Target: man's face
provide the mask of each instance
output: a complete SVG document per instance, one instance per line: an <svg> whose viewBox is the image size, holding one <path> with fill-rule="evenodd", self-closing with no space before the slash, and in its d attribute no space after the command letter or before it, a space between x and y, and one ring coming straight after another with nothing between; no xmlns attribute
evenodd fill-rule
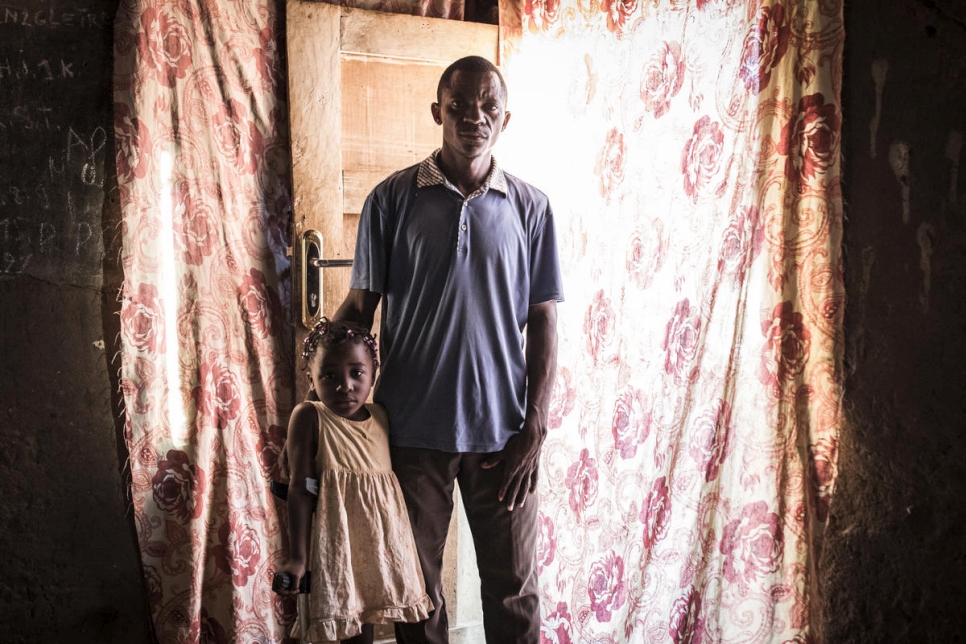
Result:
<svg viewBox="0 0 966 644"><path fill-rule="evenodd" d="M432 111L435 121L443 127L443 152L473 160L484 156L488 157L510 117L510 113L506 111L506 97L497 74L493 72L472 72L457 70L451 77L450 87L441 88L440 102L432 104Z"/></svg>

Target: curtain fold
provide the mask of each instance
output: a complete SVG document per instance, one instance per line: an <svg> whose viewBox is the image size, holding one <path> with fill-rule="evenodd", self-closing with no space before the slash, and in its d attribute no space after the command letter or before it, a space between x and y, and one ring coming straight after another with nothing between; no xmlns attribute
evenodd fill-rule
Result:
<svg viewBox="0 0 966 644"><path fill-rule="evenodd" d="M289 214L287 134L279 43L282 35L275 3L127 1L121 3L115 18L115 127L119 196L122 214L121 381L126 411L125 437L130 456L131 497L154 628L161 642L280 642L293 619L292 604L280 602L269 587L283 547L279 514L268 490L268 478L280 451L292 402L293 347L286 281L285 231Z"/></svg>
<svg viewBox="0 0 966 644"><path fill-rule="evenodd" d="M560 358L540 490L540 572L544 642L774 642L820 640L818 579L815 570L834 480L841 401L842 310L840 169L842 13L841 2L714 0L538 0L523 3L518 22L509 6L503 43L513 117L501 143L500 162L548 192L557 216L567 300L560 308Z"/></svg>

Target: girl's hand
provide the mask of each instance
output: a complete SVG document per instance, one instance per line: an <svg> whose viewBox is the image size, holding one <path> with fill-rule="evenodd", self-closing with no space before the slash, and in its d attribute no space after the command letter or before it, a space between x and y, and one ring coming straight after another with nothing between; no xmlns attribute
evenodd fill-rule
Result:
<svg viewBox="0 0 966 644"><path fill-rule="evenodd" d="M304 563L300 563L289 560L286 564L279 568L274 577L272 587L277 594L284 595L291 595L298 594L300 585L302 578L306 573L306 567ZM283 580L286 575L288 578L288 583L283 585Z"/></svg>

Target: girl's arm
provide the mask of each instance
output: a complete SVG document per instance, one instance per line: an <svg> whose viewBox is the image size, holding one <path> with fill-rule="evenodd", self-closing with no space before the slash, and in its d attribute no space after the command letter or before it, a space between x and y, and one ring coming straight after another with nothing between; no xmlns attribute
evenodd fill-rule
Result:
<svg viewBox="0 0 966 644"><path fill-rule="evenodd" d="M289 522L289 560L281 570L291 573L295 578L290 593L297 592L299 582L307 569L309 544L312 524L312 514L316 504L316 497L306 489L306 479L318 477L314 471L314 461L318 446L318 414L316 408L308 403L301 403L294 409L290 419L286 447L291 475L287 501Z"/></svg>

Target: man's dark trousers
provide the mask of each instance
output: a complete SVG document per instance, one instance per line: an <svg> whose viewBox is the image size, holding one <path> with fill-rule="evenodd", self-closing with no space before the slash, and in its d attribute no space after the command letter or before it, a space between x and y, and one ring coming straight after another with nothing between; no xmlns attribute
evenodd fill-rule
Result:
<svg viewBox="0 0 966 644"><path fill-rule="evenodd" d="M443 644L448 641L448 621L442 593L442 572L443 552L453 507L454 481L458 481L462 500L475 545L481 580L481 591L485 631L488 644L537 644L539 640L540 618L536 560L538 499L535 494L528 495L525 504L508 511L506 502L497 498L503 479L504 463L487 470L480 466L488 454L452 453L429 449L392 447L391 451L393 467L405 497L428 593L437 609L426 621L415 624L396 624L397 643L406 644Z"/></svg>

